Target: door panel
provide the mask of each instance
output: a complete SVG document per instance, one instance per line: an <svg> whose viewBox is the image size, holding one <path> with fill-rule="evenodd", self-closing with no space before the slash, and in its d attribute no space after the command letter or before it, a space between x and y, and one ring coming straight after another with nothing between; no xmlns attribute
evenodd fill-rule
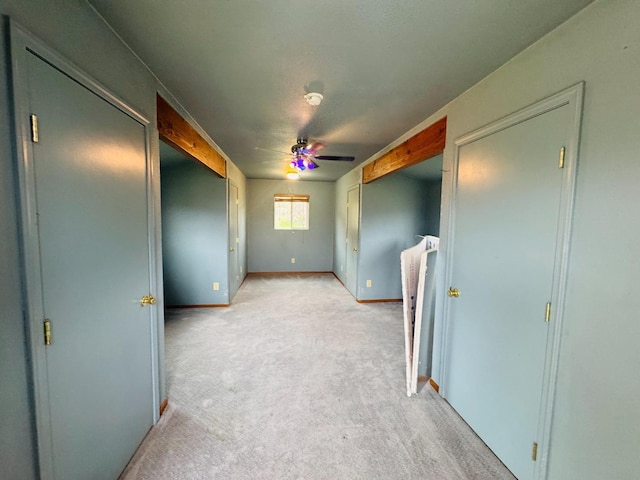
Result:
<svg viewBox="0 0 640 480"><path fill-rule="evenodd" d="M533 476L532 446L536 438L541 397L548 325L544 321L546 303L551 299L562 184L562 171L558 167L558 154L565 141L571 112L567 105L462 146L459 151L451 280L451 285L460 291L460 298L450 298L446 393L449 402L520 480L525 480Z"/></svg>
<svg viewBox="0 0 640 480"><path fill-rule="evenodd" d="M39 143L33 143L33 155L44 314L52 321L53 345L46 347L46 367L48 390L54 472L57 479L116 479L153 423L153 393L150 307L141 308L140 299L150 289L147 195L146 143L144 126L34 55L28 54L30 108L39 118Z"/></svg>
<svg viewBox="0 0 640 480"><path fill-rule="evenodd" d="M238 224L238 188L229 182L229 197L228 201L229 209L229 288L229 302L233 297L239 288L241 275L239 269L239 253Z"/></svg>
<svg viewBox="0 0 640 480"><path fill-rule="evenodd" d="M346 283L347 289L351 292L353 296L357 298L357 282L359 227L359 215L360 199L359 195L360 189L358 186L348 191L347 200L347 224L346 253Z"/></svg>

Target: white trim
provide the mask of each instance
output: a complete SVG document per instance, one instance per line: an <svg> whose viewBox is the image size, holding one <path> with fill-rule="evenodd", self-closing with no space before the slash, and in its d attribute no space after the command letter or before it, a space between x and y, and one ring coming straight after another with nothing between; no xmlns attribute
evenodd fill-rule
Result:
<svg viewBox="0 0 640 480"><path fill-rule="evenodd" d="M152 160L153 135L155 131L147 118L135 110L81 70L13 21L9 21L13 96L14 102L14 123L16 132L20 230L24 272L25 306L29 351L31 355L31 363L35 416L38 466L40 477L44 480L54 479L53 456L48 393L47 360L42 340L42 323L44 316L39 246L35 200L35 177L29 120L29 77L26 71L27 55L34 55L103 99L142 125L145 130L145 147L147 174L147 195L149 251L149 290L158 292L160 299L156 307L151 309L150 324L152 395L152 415L155 424L159 417L159 334L158 310L162 309L161 258L158 242L159 220L159 182L157 178L157 168Z"/></svg>
<svg viewBox="0 0 640 480"><path fill-rule="evenodd" d="M149 252L149 290L156 298L155 307L150 308L151 359L153 423L157 423L159 419L160 401L160 362L162 358L160 352L160 338L164 339L164 307L162 270L160 208L160 196L159 159L154 159L152 152L158 150L158 145L153 145L154 139L158 137L155 130L149 123L144 123L145 134L147 201L147 233ZM158 322L160 317L163 322Z"/></svg>
<svg viewBox="0 0 640 480"><path fill-rule="evenodd" d="M444 299L442 336L440 394L447 399L448 372L450 335L450 304L444 292L451 283L452 267L454 254L457 194L457 183L460 149L465 145L566 105L571 106L573 113L568 131L559 212L559 220L556 247L551 301L554 311L547 338L538 427L538 459L534 465L534 479L542 480L547 478L554 402L557 382L559 354L565 302L573 211L584 87L584 81L569 88L470 133L462 136L455 140L455 151L452 169L447 241L448 246L445 265L443 291L440 295Z"/></svg>
<svg viewBox="0 0 640 480"><path fill-rule="evenodd" d="M549 457L554 407L557 383L562 331L563 327L570 254L579 147L584 91L584 81L562 92L573 109L570 128L567 134L568 143L565 147L565 156L564 173L556 247L556 258L551 300L554 310L550 324L551 330L547 339L547 343L538 431L539 456L534 468L534 479L539 480L546 479L548 475Z"/></svg>

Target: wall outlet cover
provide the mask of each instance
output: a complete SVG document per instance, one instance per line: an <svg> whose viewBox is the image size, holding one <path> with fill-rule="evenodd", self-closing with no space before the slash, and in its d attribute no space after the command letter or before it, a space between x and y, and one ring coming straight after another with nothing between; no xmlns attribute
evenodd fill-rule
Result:
<svg viewBox="0 0 640 480"><path fill-rule="evenodd" d="M214 282L213 285L213 289L214 291L218 291L220 287L219 286L219 282Z"/></svg>
<svg viewBox="0 0 640 480"><path fill-rule="evenodd" d="M295 264L296 259L292 257L291 259L291 263L294 264Z"/></svg>

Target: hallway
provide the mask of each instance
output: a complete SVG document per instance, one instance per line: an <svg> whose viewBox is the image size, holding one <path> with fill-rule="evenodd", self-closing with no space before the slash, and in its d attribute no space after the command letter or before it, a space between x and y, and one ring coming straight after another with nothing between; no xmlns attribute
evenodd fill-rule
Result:
<svg viewBox="0 0 640 480"><path fill-rule="evenodd" d="M405 397L401 305L397 303L358 304L331 274L285 275L249 275L229 308L172 310L167 313L166 336L169 406L158 425L151 431L123 475L123 480L144 479L462 479L503 479L514 478L457 415L429 386L412 398Z"/></svg>

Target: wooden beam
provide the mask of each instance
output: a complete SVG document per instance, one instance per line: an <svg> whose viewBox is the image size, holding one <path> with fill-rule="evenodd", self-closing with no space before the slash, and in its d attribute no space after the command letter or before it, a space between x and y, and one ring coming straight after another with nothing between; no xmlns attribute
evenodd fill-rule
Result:
<svg viewBox="0 0 640 480"><path fill-rule="evenodd" d="M195 160L200 162L209 168L222 178L226 178L226 161L193 127L165 100L159 95L157 95L157 126L160 138L187 156Z"/></svg>
<svg viewBox="0 0 640 480"><path fill-rule="evenodd" d="M433 157L443 152L445 146L447 117L445 117L430 126L415 135L374 161L364 166L363 171L363 184L369 183L377 179L389 174Z"/></svg>

